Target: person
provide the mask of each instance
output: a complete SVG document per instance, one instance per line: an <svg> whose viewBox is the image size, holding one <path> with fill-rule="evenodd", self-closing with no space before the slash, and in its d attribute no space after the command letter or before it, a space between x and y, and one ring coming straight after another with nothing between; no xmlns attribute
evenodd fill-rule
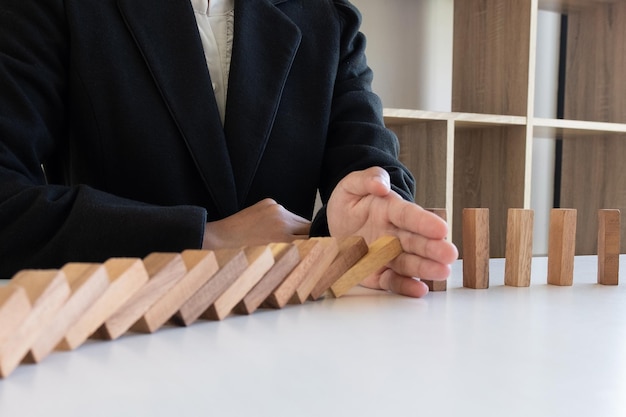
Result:
<svg viewBox="0 0 626 417"><path fill-rule="evenodd" d="M384 126L381 102L371 88L372 72L367 63L359 10L347 0L172 0L165 2L142 0L0 0L0 249L0 277L8 278L23 268L57 268L68 262L100 262L115 256L143 256L158 251L246 246L318 236L363 235L368 243L385 234L398 235L404 252L383 270L366 280L364 285L419 298L428 291L421 279L446 279L458 251L447 239L447 224L413 202L414 178L398 160L398 139ZM317 192L323 205L314 213Z"/></svg>

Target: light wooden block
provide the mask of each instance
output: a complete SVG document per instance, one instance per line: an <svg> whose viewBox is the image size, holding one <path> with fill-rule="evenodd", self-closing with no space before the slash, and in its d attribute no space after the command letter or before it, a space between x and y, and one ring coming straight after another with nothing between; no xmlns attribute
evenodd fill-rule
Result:
<svg viewBox="0 0 626 417"><path fill-rule="evenodd" d="M369 249L367 244L364 238L360 236L351 236L339 240L338 249L338 254L319 280L311 292L310 297L313 301L322 297L331 286L359 260L366 255Z"/></svg>
<svg viewBox="0 0 626 417"><path fill-rule="evenodd" d="M505 285L517 287L526 287L530 286L531 276L532 248L534 217L534 211L527 209L516 209L512 208L508 210L506 242L505 259Z"/></svg>
<svg viewBox="0 0 626 417"><path fill-rule="evenodd" d="M40 335L32 346L25 360L29 362L38 363L48 356L63 339L66 333L95 302L102 296L109 284L109 279L106 270L102 264L92 263L68 263L62 269L66 276L71 289L71 294L64 304L56 313L51 323Z"/></svg>
<svg viewBox="0 0 626 417"><path fill-rule="evenodd" d="M242 314L252 314L270 295L287 276L299 263L301 259L297 248L294 244L288 243L274 243L269 245L274 258L274 264L259 283L247 294L235 308L235 312Z"/></svg>
<svg viewBox="0 0 626 417"><path fill-rule="evenodd" d="M148 310L131 328L134 332L153 333L165 324L199 289L209 281L218 270L219 266L214 252L205 250L186 250L181 253L187 272L184 277L175 284L167 293L151 306Z"/></svg>
<svg viewBox="0 0 626 417"><path fill-rule="evenodd" d="M425 283L428 287L429 291L436 292L447 291L447 280L429 280L421 279L421 281ZM445 221L447 221L447 210L444 208L428 208L424 209L431 212L435 214L441 218Z"/></svg>
<svg viewBox="0 0 626 417"><path fill-rule="evenodd" d="M309 297L315 286L324 275L329 267L336 258L339 252L339 247L337 239L329 237L323 238L314 238L310 240L319 240L321 250L316 254L311 253L311 267L291 298L289 302L293 304L303 304Z"/></svg>
<svg viewBox="0 0 626 417"><path fill-rule="evenodd" d="M232 285L220 295L209 309L205 317L215 320L222 320L231 313L234 308L263 277L270 269L274 263L274 258L271 250L269 246L256 246L244 248L244 252L248 261L248 266Z"/></svg>
<svg viewBox="0 0 626 417"><path fill-rule="evenodd" d="M242 249L232 250L224 250L215 250L215 254L219 269L197 292L184 303L172 319L178 324L188 326L204 315L221 294L229 288L248 267L248 261L244 252Z"/></svg>
<svg viewBox="0 0 626 417"><path fill-rule="evenodd" d="M490 254L489 209L485 208L464 208L463 213L462 228L463 238L463 286L467 288L478 289L485 289L489 287L489 264Z"/></svg>
<svg viewBox="0 0 626 417"><path fill-rule="evenodd" d="M105 321L114 314L148 281L149 277L142 260L138 258L110 258L102 265L107 273L109 284L104 292L67 331L64 338L57 346L57 350L72 350L81 345L100 328Z"/></svg>
<svg viewBox="0 0 626 417"><path fill-rule="evenodd" d="M64 273L59 270L23 270L15 275L10 281L9 286L18 286L26 290L31 306L31 311L28 317L16 331L11 333L10 337L0 346L0 377L7 377L20 363L27 354L31 346L52 322L57 312L64 304L70 294L71 290Z"/></svg>
<svg viewBox="0 0 626 417"><path fill-rule="evenodd" d="M12 334L24 323L31 311L31 307L27 292L24 288L15 285L11 286L0 286L0 347L4 345Z"/></svg>
<svg viewBox="0 0 626 417"><path fill-rule="evenodd" d="M552 209L550 217L548 257L548 285L569 286L573 285L573 276L576 236L577 214L576 209Z"/></svg>
<svg viewBox="0 0 626 417"><path fill-rule="evenodd" d="M369 276L380 270L403 252L401 244L398 238L394 236L383 236L375 241L369 246L368 253L363 257L334 283L330 288L331 295L337 298L342 296Z"/></svg>
<svg viewBox="0 0 626 417"><path fill-rule="evenodd" d="M619 285L619 265L621 230L621 215L620 210L603 209L598 211L598 273L597 280L598 284L607 285Z"/></svg>
<svg viewBox="0 0 626 417"><path fill-rule="evenodd" d="M272 292L263 305L272 308L283 308L293 296L300 285L305 279L310 270L314 267L314 262L323 250L323 246L320 240L312 239L298 240L294 242L298 250L301 261L288 275L274 291Z"/></svg>
<svg viewBox="0 0 626 417"><path fill-rule="evenodd" d="M167 253L155 252L144 258L143 262L149 277L148 281L116 312L105 321L98 331L98 336L110 340L116 339L128 331L147 311L184 277L187 271L181 253Z"/></svg>

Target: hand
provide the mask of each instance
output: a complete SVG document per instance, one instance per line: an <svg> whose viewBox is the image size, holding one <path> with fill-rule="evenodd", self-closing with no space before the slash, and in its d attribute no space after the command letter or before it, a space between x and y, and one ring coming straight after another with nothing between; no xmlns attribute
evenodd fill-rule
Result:
<svg viewBox="0 0 626 417"><path fill-rule="evenodd" d="M305 239L309 237L310 221L286 210L285 208L272 199L264 199L256 204L222 220L207 223L203 240L203 249L232 248L259 245L264 245L274 242L290 242L297 239Z"/></svg>
<svg viewBox="0 0 626 417"><path fill-rule="evenodd" d="M417 278L432 280L445 280L450 274L450 264L458 258L458 250L453 244L445 239L448 233L447 223L434 214L412 203L405 200L391 189L389 175L383 168L374 167L363 171L352 172L339 182L329 200L327 208L327 218L331 236L342 237L353 235L363 236L369 245L382 235L393 235L399 238L404 252L378 273L363 281L362 285L371 288L388 290L400 294L419 298L428 292L428 287Z"/></svg>

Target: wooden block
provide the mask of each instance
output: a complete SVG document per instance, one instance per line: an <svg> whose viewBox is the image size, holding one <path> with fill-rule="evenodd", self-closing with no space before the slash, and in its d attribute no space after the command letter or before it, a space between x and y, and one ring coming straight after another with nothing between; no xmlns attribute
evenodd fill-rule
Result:
<svg viewBox="0 0 626 417"><path fill-rule="evenodd" d="M318 255L323 249L323 245L320 240L310 239L298 240L294 242L298 250L301 261L288 275L276 289L272 292L263 305L272 308L283 308L293 296L300 285L304 280L309 272L314 266L313 264Z"/></svg>
<svg viewBox="0 0 626 417"><path fill-rule="evenodd" d="M364 238L360 236L349 236L338 241L338 254L319 280L311 292L309 297L313 300L316 300L323 296L330 287L359 260L367 254L369 248Z"/></svg>
<svg viewBox="0 0 626 417"><path fill-rule="evenodd" d="M548 252L548 284L563 286L571 286L573 283L573 269L575 252L577 215L576 209L552 209L550 217L549 239Z"/></svg>
<svg viewBox="0 0 626 417"><path fill-rule="evenodd" d="M186 250L181 253L187 272L184 277L175 284L167 293L151 306L148 310L130 329L137 332L153 333L166 323L169 319L173 317L180 308L217 272L219 268L214 251L200 250Z"/></svg>
<svg viewBox="0 0 626 417"><path fill-rule="evenodd" d="M222 320L231 313L234 308L263 277L270 269L274 263L274 258L271 250L269 246L256 246L243 249L248 261L248 266L232 285L220 295L209 309L204 317L215 320Z"/></svg>
<svg viewBox="0 0 626 417"><path fill-rule="evenodd" d="M188 326L204 315L221 294L222 295L248 267L248 261L243 249L229 250L215 250L215 254L219 269L198 291L183 304L173 318L176 323L181 325Z"/></svg>
<svg viewBox="0 0 626 417"><path fill-rule="evenodd" d="M489 264L490 254L489 250L490 246L489 239L490 235L489 228L489 209L483 208L465 208L463 211L462 226L463 252L463 286L467 288L478 289L485 289L489 287Z"/></svg>
<svg viewBox="0 0 626 417"><path fill-rule="evenodd" d="M534 216L534 211L526 209L518 209L510 208L508 213L506 239L505 260L505 285L519 287L526 287L530 286L531 277L532 247Z"/></svg>
<svg viewBox="0 0 626 417"><path fill-rule="evenodd" d="M598 273L597 280L598 284L607 285L619 285L619 264L621 228L621 215L620 210L615 210L603 209L598 211Z"/></svg>
<svg viewBox="0 0 626 417"><path fill-rule="evenodd" d="M363 257L334 283L330 288L331 294L335 297L341 297L353 287L357 285L370 275L378 271L398 256L403 252L399 239L394 236L384 236L373 242L369 247L368 253Z"/></svg>
<svg viewBox="0 0 626 417"><path fill-rule="evenodd" d="M143 260L149 279L120 309L107 319L98 332L100 337L110 340L116 339L126 332L149 310L151 306L159 300L184 277L187 271L181 253L164 253L156 252L149 255Z"/></svg>
<svg viewBox="0 0 626 417"><path fill-rule="evenodd" d="M70 294L71 290L64 273L59 270L24 270L17 273L10 281L9 286L18 286L26 290L31 306L31 311L27 318L17 330L11 333L10 337L0 346L0 377L7 377L20 363L27 354L31 346L52 322L57 312L64 304Z"/></svg>
<svg viewBox="0 0 626 417"><path fill-rule="evenodd" d="M314 238L310 240L319 240L321 250L316 254L310 254L316 258L311 260L312 264L311 267L291 298L289 302L293 304L303 304L309 297L315 286L324 275L326 271L336 258L339 252L339 247L337 239L329 237L323 238Z"/></svg>
<svg viewBox="0 0 626 417"><path fill-rule="evenodd" d="M62 269L70 286L71 293L65 303L56 313L51 323L33 344L25 360L26 362L37 363L41 361L50 354L63 339L66 333L95 302L102 296L109 284L109 279L106 270L102 264L92 263L68 263Z"/></svg>
<svg viewBox="0 0 626 417"><path fill-rule="evenodd" d="M12 334L24 323L31 311L31 307L27 292L24 288L15 285L11 286L0 286L0 346L3 346Z"/></svg>
<svg viewBox="0 0 626 417"><path fill-rule="evenodd" d="M243 299L235 308L235 312L242 314L252 314L270 295L287 276L300 262L300 257L298 249L294 244L288 243L274 243L269 245L274 258L274 264L261 280Z"/></svg>
<svg viewBox="0 0 626 417"><path fill-rule="evenodd" d="M60 350L72 350L83 344L89 337L95 333L105 321L115 313L141 288L147 283L149 277L141 258L110 258L103 265L108 275L109 285L101 296L69 329L62 340L56 348Z"/></svg>
<svg viewBox="0 0 626 417"><path fill-rule="evenodd" d="M428 286L429 290L434 292L447 291L447 280L426 280L422 279L420 280ZM443 208L428 208L424 209L431 212L435 214L447 222L447 209Z"/></svg>

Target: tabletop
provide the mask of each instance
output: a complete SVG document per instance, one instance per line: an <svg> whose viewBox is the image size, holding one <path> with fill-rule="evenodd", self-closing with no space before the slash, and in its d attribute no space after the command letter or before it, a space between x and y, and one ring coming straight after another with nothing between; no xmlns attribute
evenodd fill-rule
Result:
<svg viewBox="0 0 626 417"><path fill-rule="evenodd" d="M596 284L597 256L576 257L572 287L546 285L547 258L533 258L531 287L524 288L504 287L504 259L490 260L490 289L478 290L462 288L462 261L455 262L446 292L432 292L422 299L412 299L357 287L344 297L288 306L281 310L260 310L249 316L232 315L221 321L199 321L188 327L165 327L150 335L129 333L114 341L90 341L72 352L55 352L37 365L20 365L8 378L0 381L0 417L58 416L275 416L568 416L626 416L626 286L603 286Z"/></svg>

